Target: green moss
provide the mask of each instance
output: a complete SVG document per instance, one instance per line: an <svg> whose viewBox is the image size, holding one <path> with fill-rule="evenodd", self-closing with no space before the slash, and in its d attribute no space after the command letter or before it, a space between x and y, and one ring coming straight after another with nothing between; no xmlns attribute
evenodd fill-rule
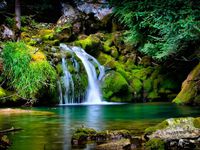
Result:
<svg viewBox="0 0 200 150"><path fill-rule="evenodd" d="M87 137L94 135L97 133L94 129L90 128L80 128L76 129L76 130L73 134L72 136L72 140L78 140L78 142L86 142L87 141Z"/></svg>
<svg viewBox="0 0 200 150"><path fill-rule="evenodd" d="M128 79L129 73L125 70L123 65L117 62L115 65L116 65L115 68L116 66L116 71L120 73L125 79Z"/></svg>
<svg viewBox="0 0 200 150"><path fill-rule="evenodd" d="M1 86L0 88L0 98L1 98L6 96L6 92Z"/></svg>
<svg viewBox="0 0 200 150"><path fill-rule="evenodd" d="M131 83L131 86L133 90L133 92L136 92L136 94L142 92L142 88L143 86L142 82L140 80L136 78L134 78Z"/></svg>
<svg viewBox="0 0 200 150"><path fill-rule="evenodd" d="M149 93L148 93L147 97L150 101L155 100L160 98L159 93L158 95L157 91L153 90L155 91L153 91Z"/></svg>
<svg viewBox="0 0 200 150"><path fill-rule="evenodd" d="M92 128L83 128L85 127L76 129L75 133L79 133L92 134L96 134L96 130L95 130Z"/></svg>
<svg viewBox="0 0 200 150"><path fill-rule="evenodd" d="M103 48L104 52L110 54L111 50L111 47L105 44L104 43Z"/></svg>
<svg viewBox="0 0 200 150"><path fill-rule="evenodd" d="M44 44L52 46L56 46L59 45L60 41L57 39L53 40L44 41Z"/></svg>
<svg viewBox="0 0 200 150"><path fill-rule="evenodd" d="M195 118L193 122L194 127L195 127L200 129L200 117L196 118Z"/></svg>
<svg viewBox="0 0 200 150"><path fill-rule="evenodd" d="M111 48L112 50L111 46L112 48L112 40L113 39L109 38L103 43L103 51L106 53L110 54L111 52Z"/></svg>
<svg viewBox="0 0 200 150"><path fill-rule="evenodd" d="M152 139L145 143L145 148L148 150L165 150L165 145L164 141L163 141L160 139L155 138L153 139Z"/></svg>
<svg viewBox="0 0 200 150"><path fill-rule="evenodd" d="M101 42L100 39L93 35L88 36L87 38L80 40L75 41L74 45L75 44L77 46L78 46L82 47L85 51L94 56L98 56L100 51L102 48Z"/></svg>
<svg viewBox="0 0 200 150"><path fill-rule="evenodd" d="M56 69L59 76L62 76L63 72L62 68L62 64L58 63L60 64L56 65Z"/></svg>
<svg viewBox="0 0 200 150"><path fill-rule="evenodd" d="M40 37L44 40L53 40L54 38L54 31L52 30L46 29L42 29L44 30L40 30L39 33Z"/></svg>
<svg viewBox="0 0 200 150"><path fill-rule="evenodd" d="M143 84L145 92L150 92L152 89L152 81L149 77L148 79L144 80Z"/></svg>
<svg viewBox="0 0 200 150"><path fill-rule="evenodd" d="M145 130L145 134L150 134L158 130L166 128L169 124L166 120L162 122L156 125L157 126L150 127L146 129Z"/></svg>
<svg viewBox="0 0 200 150"><path fill-rule="evenodd" d="M56 26L54 29L54 30L56 33L60 33L64 30L67 29L71 30L72 26L71 24L65 24L62 26Z"/></svg>
<svg viewBox="0 0 200 150"><path fill-rule="evenodd" d="M78 140L79 142L84 141L87 139L88 135L85 133L82 132L78 133L74 133L72 136L72 140Z"/></svg>
<svg viewBox="0 0 200 150"><path fill-rule="evenodd" d="M37 40L35 39L30 39L28 43L28 45L29 45L33 46L38 44Z"/></svg>
<svg viewBox="0 0 200 150"><path fill-rule="evenodd" d="M119 54L117 48L113 46L112 48L111 46L111 56L115 58L116 60L119 56Z"/></svg>
<svg viewBox="0 0 200 150"><path fill-rule="evenodd" d="M178 95L177 96L173 101L174 103L181 104L190 104L194 103L194 99L195 101L195 103L198 104L200 103L199 100L198 100L194 98L198 97L199 93L198 94L199 90L199 85L197 84L199 80L198 81L200 73L199 71L200 69L200 62L190 73L187 78L182 84L182 88Z"/></svg>
<svg viewBox="0 0 200 150"><path fill-rule="evenodd" d="M114 59L114 58L111 57L111 56L101 52L97 58L99 62L103 65L108 67L113 68L115 67L115 63L116 63ZM108 65L108 63L112 62L110 63L114 62L112 63L114 64Z"/></svg>
<svg viewBox="0 0 200 150"><path fill-rule="evenodd" d="M136 69L132 70L132 75L137 78L143 80L147 79L147 76L148 78L151 74L153 70L152 71L152 67L150 67L146 68Z"/></svg>
<svg viewBox="0 0 200 150"><path fill-rule="evenodd" d="M129 100L131 99L126 96L130 95L129 85L128 84L124 77L119 73L117 72L113 72L109 73L105 78L102 86L103 97L108 100L113 97L113 100L116 101L131 101Z"/></svg>

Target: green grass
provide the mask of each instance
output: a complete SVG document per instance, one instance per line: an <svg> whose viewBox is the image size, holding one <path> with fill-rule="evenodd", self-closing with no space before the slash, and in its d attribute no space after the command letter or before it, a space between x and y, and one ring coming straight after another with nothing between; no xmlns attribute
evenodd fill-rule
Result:
<svg viewBox="0 0 200 150"><path fill-rule="evenodd" d="M3 51L3 57L4 71L4 75L8 80L8 84L9 82L10 89L14 89L20 97L27 99L35 99L44 91L39 91L44 88L48 88L53 89L56 78L56 72L54 68L49 64L47 60L43 60L33 61L31 57L31 52L29 48L22 42L9 42L5 44Z"/></svg>

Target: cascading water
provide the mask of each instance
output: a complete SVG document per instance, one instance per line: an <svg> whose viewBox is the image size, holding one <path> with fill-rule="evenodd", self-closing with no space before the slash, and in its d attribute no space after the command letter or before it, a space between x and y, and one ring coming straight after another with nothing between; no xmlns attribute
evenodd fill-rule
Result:
<svg viewBox="0 0 200 150"><path fill-rule="evenodd" d="M60 100L61 104L65 104L76 103L84 102L94 104L99 104L102 102L101 97L100 87L99 86L100 82L104 75L105 74L104 67L100 65L100 63L93 57L85 52L82 48L78 47L71 47L71 48L64 44L60 44L60 49L64 51L66 51L72 54L72 60L74 68L78 71L79 65L75 58L74 59L74 54L80 59L84 67L87 74L88 80L88 87L86 93L86 97L84 98L81 95L79 96L77 101L74 95L75 92L73 79L71 74L68 70L67 65L67 63L64 56L62 59L62 66L64 74L63 80L64 90L65 88L64 97L61 89L60 92L60 97L61 97L65 100ZM96 69L95 67L96 65L99 71L99 75L97 75ZM86 100L85 101L81 101L80 98L82 98Z"/></svg>

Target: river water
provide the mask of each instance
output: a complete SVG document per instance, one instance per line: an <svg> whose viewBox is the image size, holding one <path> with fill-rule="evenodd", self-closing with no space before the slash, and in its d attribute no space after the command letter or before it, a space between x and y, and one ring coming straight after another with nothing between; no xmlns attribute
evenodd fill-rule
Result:
<svg viewBox="0 0 200 150"><path fill-rule="evenodd" d="M134 131L136 135L142 134L145 128L152 126L168 118L175 117L182 117L191 116L195 117L200 115L199 107L194 107L178 106L167 103L148 103L144 104L134 104L112 105L81 105L57 107L48 107L32 108L32 110L46 111L53 112L53 114L39 114L35 115L31 114L16 114L10 115L0 114L0 130L15 127L15 128L19 127L24 130L12 133L9 133L8 136L12 143L12 146L8 149L13 150L65 150L76 149L71 147L70 140L73 131L78 127L84 126L87 127L94 128L98 130L117 129L126 129ZM90 149L88 148L81 148L84 149Z"/></svg>

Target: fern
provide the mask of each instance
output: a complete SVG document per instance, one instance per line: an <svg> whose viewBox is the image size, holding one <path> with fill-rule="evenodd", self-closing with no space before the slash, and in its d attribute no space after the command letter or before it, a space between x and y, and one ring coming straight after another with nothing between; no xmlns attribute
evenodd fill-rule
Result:
<svg viewBox="0 0 200 150"><path fill-rule="evenodd" d="M196 44L200 39L200 11L199 9L200 5L200 1L190 0L181 1L175 0L170 1L160 0L144 0L146 1L138 0L130 1L132 0L126 0L122 3L116 0L117 1L111 1L111 4L115 6L114 12L114 16L118 18L120 22L129 28L127 36L127 41L138 44L140 48L139 50L144 53L149 55L157 59L165 59L180 51L184 50L182 46L183 45L189 44L189 41L196 41Z"/></svg>

